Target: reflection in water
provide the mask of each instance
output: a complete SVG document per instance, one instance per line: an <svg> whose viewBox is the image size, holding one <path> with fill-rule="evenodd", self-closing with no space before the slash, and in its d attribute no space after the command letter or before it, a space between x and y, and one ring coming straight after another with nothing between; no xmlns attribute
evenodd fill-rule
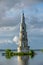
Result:
<svg viewBox="0 0 43 65"><path fill-rule="evenodd" d="M18 56L18 59L19 65L29 65L28 60L29 62L29 56Z"/></svg>
<svg viewBox="0 0 43 65"><path fill-rule="evenodd" d="M35 57L34 56L32 60L30 57L26 56L15 56L9 59L6 59L4 55L3 57L1 54L5 52L0 52L0 61L0 65L43 65L43 53L39 51L40 52L36 51L37 55Z"/></svg>

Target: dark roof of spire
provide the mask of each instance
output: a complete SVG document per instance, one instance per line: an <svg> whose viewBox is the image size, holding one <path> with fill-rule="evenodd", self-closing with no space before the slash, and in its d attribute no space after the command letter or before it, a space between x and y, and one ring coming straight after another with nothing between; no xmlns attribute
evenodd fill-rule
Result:
<svg viewBox="0 0 43 65"><path fill-rule="evenodd" d="M22 14L22 23L24 23L25 22L24 11Z"/></svg>

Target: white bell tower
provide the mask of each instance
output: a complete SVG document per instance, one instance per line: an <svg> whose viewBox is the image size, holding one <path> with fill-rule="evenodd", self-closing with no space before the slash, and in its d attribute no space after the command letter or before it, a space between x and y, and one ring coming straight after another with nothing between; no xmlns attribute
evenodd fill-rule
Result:
<svg viewBox="0 0 43 65"><path fill-rule="evenodd" d="M29 51L28 41L27 36L26 27L25 20L24 13L22 13L22 17L20 27L20 32L19 39L19 43L18 52L25 52Z"/></svg>

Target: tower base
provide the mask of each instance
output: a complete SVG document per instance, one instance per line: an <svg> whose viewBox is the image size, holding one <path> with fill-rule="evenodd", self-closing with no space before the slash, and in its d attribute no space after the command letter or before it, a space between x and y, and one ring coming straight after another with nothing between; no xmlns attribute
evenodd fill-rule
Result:
<svg viewBox="0 0 43 65"><path fill-rule="evenodd" d="M25 47L18 47L18 50L17 48L18 52L29 52L29 46Z"/></svg>

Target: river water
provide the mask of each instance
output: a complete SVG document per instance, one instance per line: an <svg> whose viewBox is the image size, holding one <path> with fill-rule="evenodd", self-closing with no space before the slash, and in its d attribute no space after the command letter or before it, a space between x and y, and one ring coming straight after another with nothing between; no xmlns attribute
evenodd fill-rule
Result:
<svg viewBox="0 0 43 65"><path fill-rule="evenodd" d="M37 51L36 53L38 54L36 55L32 58L29 56L15 56L10 59L8 59L4 56L2 56L2 53L4 52L0 52L0 65L43 65L43 52Z"/></svg>

